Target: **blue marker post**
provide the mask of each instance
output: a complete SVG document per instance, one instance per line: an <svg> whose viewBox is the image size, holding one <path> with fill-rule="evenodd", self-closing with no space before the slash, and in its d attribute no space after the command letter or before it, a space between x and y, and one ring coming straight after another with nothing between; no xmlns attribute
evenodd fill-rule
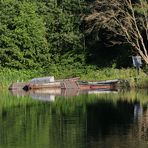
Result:
<svg viewBox="0 0 148 148"><path fill-rule="evenodd" d="M137 71L138 76L140 72L140 68L142 65L141 56L132 56L133 64L134 67L136 67Z"/></svg>

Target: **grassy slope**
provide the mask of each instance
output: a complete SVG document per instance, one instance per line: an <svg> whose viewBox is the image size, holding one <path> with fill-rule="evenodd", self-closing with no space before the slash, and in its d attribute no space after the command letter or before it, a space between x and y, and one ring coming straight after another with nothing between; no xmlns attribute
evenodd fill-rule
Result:
<svg viewBox="0 0 148 148"><path fill-rule="evenodd" d="M58 69L57 71L53 71L51 72L47 70L48 71L36 70L18 70L3 68L0 69L0 88L8 88L9 85L14 82L18 82L27 81L35 77L39 77L46 76L54 75L55 77L55 79L65 78L78 76L82 80L98 80L96 81L104 80L117 79L121 79L128 80L130 83L131 87L136 87L134 86L143 87L148 87L148 77L141 69L140 74L138 77L135 69L116 69L110 68L98 69L87 67L86 67L82 69Z"/></svg>

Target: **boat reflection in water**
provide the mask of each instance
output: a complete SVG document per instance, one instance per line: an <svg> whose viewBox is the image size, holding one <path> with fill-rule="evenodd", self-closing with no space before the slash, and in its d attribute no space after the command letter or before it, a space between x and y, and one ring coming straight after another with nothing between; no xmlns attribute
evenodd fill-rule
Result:
<svg viewBox="0 0 148 148"><path fill-rule="evenodd" d="M44 101L54 101L56 96L63 96L68 97L77 96L83 94L92 94L109 93L115 93L119 92L116 90L100 89L83 90L77 89L62 89L58 88L52 89L46 88L48 89L43 88L45 89L35 89L27 91L21 90L10 90L11 94L15 96L30 96L34 99L36 99Z"/></svg>

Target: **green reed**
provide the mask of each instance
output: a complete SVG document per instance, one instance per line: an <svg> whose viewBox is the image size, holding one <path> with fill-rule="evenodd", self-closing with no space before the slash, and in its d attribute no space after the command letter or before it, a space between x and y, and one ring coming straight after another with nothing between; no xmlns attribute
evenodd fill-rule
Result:
<svg viewBox="0 0 148 148"><path fill-rule="evenodd" d="M35 70L21 70L11 69L5 68L1 68L0 71L0 88L4 88L9 86L11 84L17 82L21 82L28 81L28 80L33 78L36 77L42 76L42 72L38 70L39 71Z"/></svg>
<svg viewBox="0 0 148 148"><path fill-rule="evenodd" d="M73 69L65 68L60 67L53 71L48 69L46 70L41 70L43 69L37 70L20 70L4 68L0 68L0 89L3 88L8 88L9 85L15 82L22 82L27 81L35 77L39 77L50 76L52 75L55 76L55 79L67 78L72 77L80 77L81 80L99 81L103 80L120 79L126 80L129 82L130 86L130 87L147 88L148 88L148 77L146 73L142 70L141 70L139 75L138 75L136 70L131 68L123 69L108 68L98 69L94 67L90 66L86 66L88 67L78 68L74 68L73 66Z"/></svg>

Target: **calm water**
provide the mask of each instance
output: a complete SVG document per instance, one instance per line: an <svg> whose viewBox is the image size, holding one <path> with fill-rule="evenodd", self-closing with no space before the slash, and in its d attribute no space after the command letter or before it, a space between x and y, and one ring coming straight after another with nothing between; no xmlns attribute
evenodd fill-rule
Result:
<svg viewBox="0 0 148 148"><path fill-rule="evenodd" d="M1 92L0 95L0 148L71 148L147 148L148 146L148 92L144 91L145 92L136 92L105 94L90 95L86 94L70 98L59 97L55 98L53 96L48 100L48 95L43 94L43 97L34 94L32 97L27 95L23 97L13 96L7 92ZM42 100L46 95L46 101L39 101L38 99Z"/></svg>

